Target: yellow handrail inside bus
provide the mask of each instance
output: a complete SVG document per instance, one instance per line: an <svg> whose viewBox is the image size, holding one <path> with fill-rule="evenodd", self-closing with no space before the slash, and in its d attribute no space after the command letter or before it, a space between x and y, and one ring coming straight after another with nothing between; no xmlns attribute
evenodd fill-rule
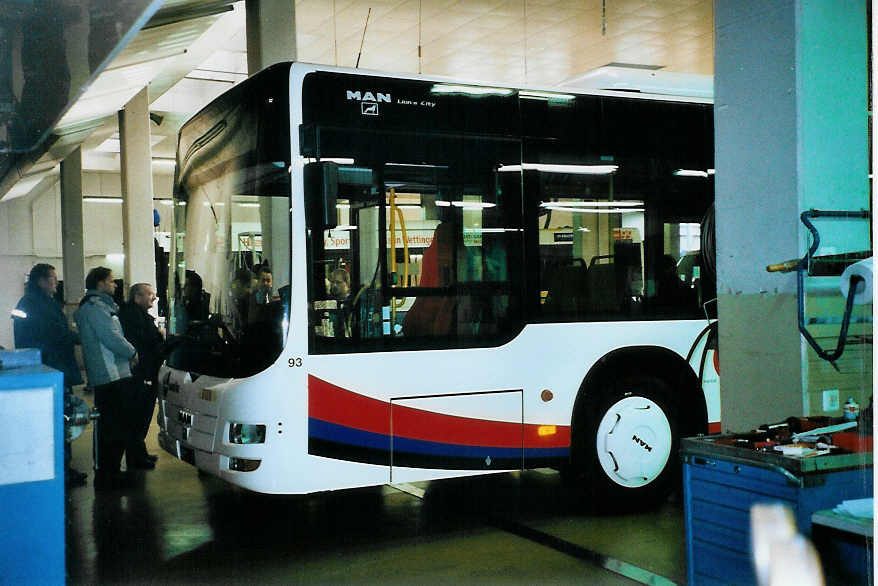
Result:
<svg viewBox="0 0 878 586"><path fill-rule="evenodd" d="M403 268L403 274L402 287L408 286L409 270L409 254L407 240L407 234L404 217L402 211L396 204L396 195L395 188L391 186L389 199L390 201L390 217L389 230L392 246L391 250L390 267L391 274L395 280L397 269L395 230L397 217L399 220L404 253ZM395 312L405 304L405 298L398 300L393 296L391 299L391 323L395 323Z"/></svg>

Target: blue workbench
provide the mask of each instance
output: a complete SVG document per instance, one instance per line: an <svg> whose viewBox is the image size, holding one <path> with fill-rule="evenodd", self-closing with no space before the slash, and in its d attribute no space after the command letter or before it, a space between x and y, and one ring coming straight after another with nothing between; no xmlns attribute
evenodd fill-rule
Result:
<svg viewBox="0 0 878 586"><path fill-rule="evenodd" d="M40 365L0 370L0 504L0 584L63 584L65 580L64 524L63 403L62 372Z"/></svg>
<svg viewBox="0 0 878 586"><path fill-rule="evenodd" d="M776 452L763 452L716 442L722 436L710 436L703 438L684 438L681 442L681 455L683 459L684 493L688 584L756 584L750 549L750 507L757 503L782 503L792 510L799 532L810 538L812 527L812 513L822 509L831 509L843 500L872 496L872 453L854 453L804 458L789 457Z"/></svg>

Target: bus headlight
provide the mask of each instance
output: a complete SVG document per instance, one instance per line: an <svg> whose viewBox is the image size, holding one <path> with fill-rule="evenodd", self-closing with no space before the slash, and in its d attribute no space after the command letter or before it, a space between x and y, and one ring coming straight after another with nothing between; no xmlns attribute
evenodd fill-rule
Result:
<svg viewBox="0 0 878 586"><path fill-rule="evenodd" d="M247 472L254 471L260 467L261 460L246 459L240 458L229 458L229 469L234 471Z"/></svg>
<svg viewBox="0 0 878 586"><path fill-rule="evenodd" d="M230 423L229 430L229 442L235 444L254 444L265 443L266 433L266 426L264 425L237 423Z"/></svg>

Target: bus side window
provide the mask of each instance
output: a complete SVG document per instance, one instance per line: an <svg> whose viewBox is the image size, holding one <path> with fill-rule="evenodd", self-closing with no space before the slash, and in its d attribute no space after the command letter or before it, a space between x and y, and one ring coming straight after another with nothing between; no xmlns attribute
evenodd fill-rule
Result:
<svg viewBox="0 0 878 586"><path fill-rule="evenodd" d="M404 317L401 330L405 336L443 336L451 333L455 320L456 299L452 296L418 296ZM431 244L424 251L421 268L420 287L448 287L454 284L452 273L455 266L456 238L454 223L442 222L436 227Z"/></svg>

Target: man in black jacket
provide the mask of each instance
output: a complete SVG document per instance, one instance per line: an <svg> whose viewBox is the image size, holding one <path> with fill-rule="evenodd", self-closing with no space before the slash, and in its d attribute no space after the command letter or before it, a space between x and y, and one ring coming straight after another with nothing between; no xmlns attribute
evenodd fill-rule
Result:
<svg viewBox="0 0 878 586"><path fill-rule="evenodd" d="M125 337L137 350L139 361L132 373L142 389L142 404L136 408L137 414L132 443L126 450L126 460L129 468L151 469L155 467L156 456L148 454L144 441L150 425L155 406L157 378L163 355L164 337L155 324L154 319L148 312L157 298L152 286L146 283L137 283L130 288L128 301L121 305L118 315Z"/></svg>
<svg viewBox="0 0 878 586"><path fill-rule="evenodd" d="M51 264L40 263L33 266L29 274L24 296L20 299L13 314L14 341L16 348L36 348L40 350L43 364L63 372L64 376L63 383L66 404L72 392L71 387L84 383L74 353L74 345L78 340L69 327L67 318L54 298L57 287L57 277L55 269ZM68 486L82 486L85 482L87 475L70 467L71 452L69 442L65 442L65 481Z"/></svg>

